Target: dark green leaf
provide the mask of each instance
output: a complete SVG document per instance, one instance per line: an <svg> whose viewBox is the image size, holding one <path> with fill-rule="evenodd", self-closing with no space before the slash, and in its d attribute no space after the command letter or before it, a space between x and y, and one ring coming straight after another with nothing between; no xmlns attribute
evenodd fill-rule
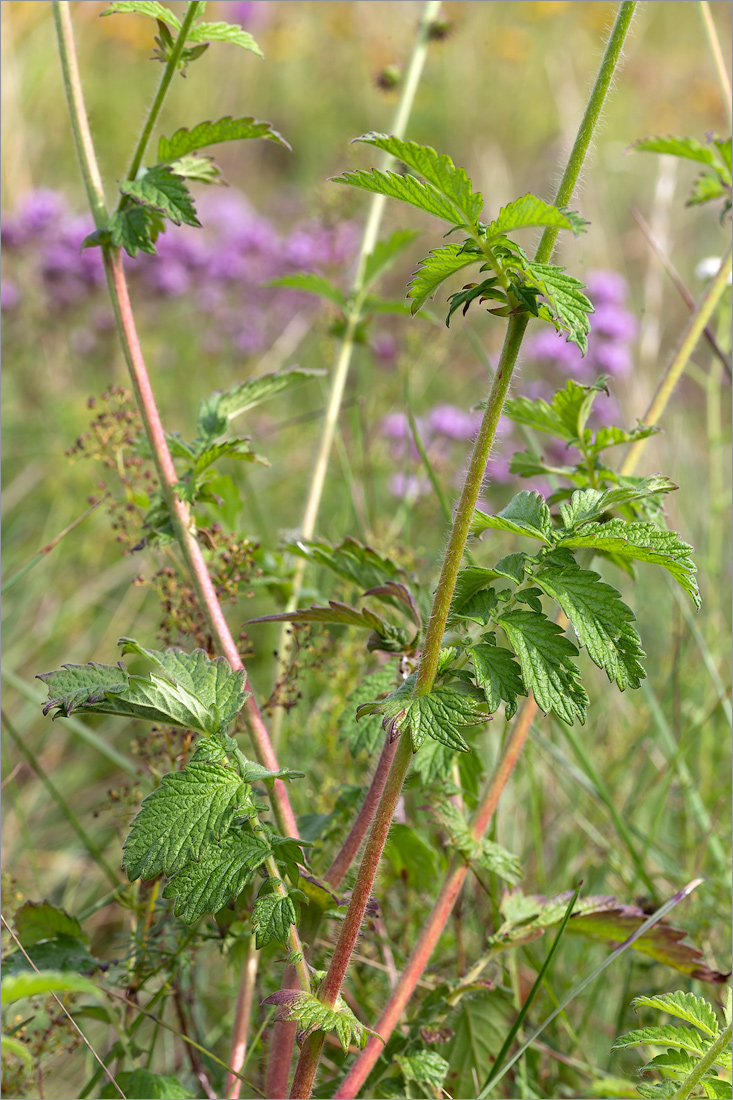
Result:
<svg viewBox="0 0 733 1100"><path fill-rule="evenodd" d="M25 954L19 949L3 959L2 968L3 980L12 975L24 974L33 971L34 967L42 971L60 971L77 974L91 973L101 965L100 960L90 954L85 937L81 938L75 935L60 934L55 937L28 945L24 944ZM31 961L26 958L26 953Z"/></svg>
<svg viewBox="0 0 733 1100"><path fill-rule="evenodd" d="M150 211L148 207L134 204L123 209L114 211L110 217L107 229L110 235L111 244L115 247L122 248L133 258L141 251L152 254L156 251L151 235Z"/></svg>
<svg viewBox="0 0 733 1100"><path fill-rule="evenodd" d="M309 561L323 566L344 579L351 582L363 592L388 583L392 581L403 582L407 579L403 570L390 559L380 554L371 547L363 544L348 535L339 546L333 546L324 540L312 541L301 540L285 544L285 549Z"/></svg>
<svg viewBox="0 0 733 1100"><path fill-rule="evenodd" d="M424 743L419 753L414 755L412 761L412 770L419 775L423 786L427 787L437 782L443 782L450 779L452 775L453 765L456 760L456 755L455 751L440 743L431 739Z"/></svg>
<svg viewBox="0 0 733 1100"><path fill-rule="evenodd" d="M164 775L159 786L144 799L123 846L123 864L131 881L141 878L152 879L162 872L169 876L191 861L199 861L207 847L217 843L227 834L235 816L252 813L252 808L249 790L233 770L217 764L189 763L184 770Z"/></svg>
<svg viewBox="0 0 733 1100"><path fill-rule="evenodd" d="M274 939L282 946L287 946L291 926L297 924L297 915L294 902L290 896L283 896L278 893L271 893L258 897L255 903L251 919L252 929L256 937L256 946L259 951Z"/></svg>
<svg viewBox="0 0 733 1100"><path fill-rule="evenodd" d="M404 823L392 823L385 850L385 856L392 865L396 875L400 876L404 875L414 885L422 886L435 878L438 869L434 847L421 838L414 829Z"/></svg>
<svg viewBox="0 0 733 1100"><path fill-rule="evenodd" d="M522 280L540 291L548 304L539 307L539 316L553 324L557 331L567 333L567 341L575 343L584 355L587 350L587 338L590 331L589 314L594 312L592 304L582 292L584 284L568 274L561 268L555 265L528 261L521 269Z"/></svg>
<svg viewBox="0 0 733 1100"><path fill-rule="evenodd" d="M242 832L232 832L222 837L218 843L211 843L204 847L198 860L187 863L175 873L163 891L163 898L175 898L174 914L191 925L205 913L215 913L240 893L255 871L270 856L270 849L264 841L250 833Z"/></svg>
<svg viewBox="0 0 733 1100"><path fill-rule="evenodd" d="M158 150L158 162L174 161L187 154L214 144L235 140L261 138L271 140L290 148L288 144L280 134L272 128L270 123L256 120L252 117L234 118L227 116L215 121L205 121L192 128L179 128L169 139L163 136L159 139Z"/></svg>
<svg viewBox="0 0 733 1100"><path fill-rule="evenodd" d="M60 935L75 937L88 944L88 937L83 931L78 919L68 914L64 909L57 907L46 901L39 902L27 901L16 912L14 920L15 928L18 937L25 948L40 941L54 938Z"/></svg>
<svg viewBox="0 0 733 1100"><path fill-rule="evenodd" d="M476 1096L475 1074L489 1067L500 1048L516 1011L510 998L497 989L493 989L462 997L458 1007L447 1022L455 1034L444 1050L450 1068L443 1085L450 1096L458 1097Z"/></svg>
<svg viewBox="0 0 733 1100"><path fill-rule="evenodd" d="M458 271L483 259L483 256L464 250L464 244L448 244L437 249L431 250L425 258L420 261L418 268L413 274L409 284L407 297L411 300L411 312L415 315L427 301L432 298L441 284Z"/></svg>
<svg viewBox="0 0 733 1100"><path fill-rule="evenodd" d="M536 573L534 579L537 585L558 603L572 624L580 644L585 646L594 663L605 670L611 683L616 681L620 690L630 687L638 688L646 674L639 660L644 654L639 636L632 625L635 617L616 589L602 581L597 573L575 567L562 569L543 569Z"/></svg>
<svg viewBox="0 0 733 1100"><path fill-rule="evenodd" d="M169 165L157 165L147 169L143 175L134 181L124 180L119 186L120 192L144 207L151 207L164 215L177 226L183 223L196 227L200 227L191 195L179 176L175 174Z"/></svg>
<svg viewBox="0 0 733 1100"><path fill-rule="evenodd" d="M483 693L464 694L451 687L438 687L428 694L415 698L411 697L413 686L410 678L395 692L382 702L368 704L359 708L358 714L379 713L383 714L383 726L393 737L407 730L411 739L413 752L417 752L427 735L444 744L452 750L466 752L471 750L458 731L461 726L475 726L488 720Z"/></svg>
<svg viewBox="0 0 733 1100"><path fill-rule="evenodd" d="M527 692L522 679L521 670L510 651L502 647L481 643L472 647L471 651L477 682L484 691L490 713L496 711L502 702L506 703L505 712L507 720L514 716L518 707L517 696L526 696Z"/></svg>
<svg viewBox="0 0 733 1100"><path fill-rule="evenodd" d="M409 1054L395 1056L395 1061L402 1071L405 1081L415 1081L419 1084L423 1083L432 1089L441 1091L443 1082L449 1068L449 1063L436 1052L425 1049L412 1049Z"/></svg>
<svg viewBox="0 0 733 1100"><path fill-rule="evenodd" d="M516 610L502 616L496 621L504 630L521 664L524 684L532 690L539 708L546 713L552 710L571 726L577 716L583 723L589 699L580 680L580 673L572 659L579 651L564 635L560 627L540 613Z"/></svg>
<svg viewBox="0 0 733 1100"><path fill-rule="evenodd" d="M496 593L491 589L480 591L463 602L460 612L454 614L454 618L460 618L472 621L482 626L486 626L492 621L494 612L498 604Z"/></svg>

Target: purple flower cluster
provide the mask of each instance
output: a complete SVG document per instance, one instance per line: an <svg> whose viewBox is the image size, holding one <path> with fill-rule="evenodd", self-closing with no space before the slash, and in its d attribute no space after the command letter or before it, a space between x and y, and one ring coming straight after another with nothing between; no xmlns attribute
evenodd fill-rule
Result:
<svg viewBox="0 0 733 1100"><path fill-rule="evenodd" d="M584 383L593 382L601 373L624 378L632 369L631 345L636 336L637 328L635 319L626 307L627 285L622 276L615 272L599 270L589 273L586 292L596 311L590 317L591 327L587 353L584 358L575 344L568 343L549 326L543 325L527 341L525 349L529 356L543 364L550 363L557 366L565 375L569 375Z"/></svg>
<svg viewBox="0 0 733 1100"><path fill-rule="evenodd" d="M201 340L205 349L214 354L228 347L248 356L268 347L283 328L283 319L296 311L314 311L318 303L312 296L287 289L268 289L262 285L274 277L300 271L343 272L355 250L356 228L349 222L328 227L314 222L298 222L287 235L280 235L272 223L254 210L243 195L231 189L216 189L197 196L198 213L205 230L169 226L156 243L157 255L141 253L133 260L124 258L131 282L145 289L145 300L188 299L201 316ZM14 214L3 217L2 236L6 259L11 265L15 255L32 258L34 290L40 284L49 309L60 309L83 303L104 279L100 250L80 248L92 227L87 219L73 215L57 192L44 190L31 193ZM16 308L21 292L16 278L3 281L2 309Z"/></svg>

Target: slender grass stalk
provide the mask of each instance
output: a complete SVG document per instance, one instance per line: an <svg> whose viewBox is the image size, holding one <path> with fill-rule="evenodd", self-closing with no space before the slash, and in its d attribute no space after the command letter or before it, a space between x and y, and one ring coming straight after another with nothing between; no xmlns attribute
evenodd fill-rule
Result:
<svg viewBox="0 0 733 1100"><path fill-rule="evenodd" d="M118 892L122 885L119 874L109 864L100 849L83 827L77 816L43 769L32 751L23 741L4 712L0 710L0 717L8 735L37 776L91 856L107 877L115 890L115 897L119 897Z"/></svg>
<svg viewBox="0 0 733 1100"><path fill-rule="evenodd" d="M235 671L244 667L215 592L187 505L176 493L178 477L168 447L135 326L120 250L107 247L102 250L109 292L124 355L129 369L133 391L139 408L159 481L170 514L176 537L199 602L216 645ZM107 214L102 185L84 103L67 0L52 0L62 70L73 134L90 205L98 229L106 224ZM278 770L277 760L254 695L250 694L243 711L248 730L258 761L270 770ZM297 826L284 783L275 779L272 795L273 808L279 829L285 835L297 837ZM247 678L246 687L252 691Z"/></svg>
<svg viewBox="0 0 733 1100"><path fill-rule="evenodd" d="M704 881L698 878L693 880L660 907L631 935L573 989L522 1045L511 1058L496 1074L492 1074L485 1086L478 1094L477 1100L488 1100L491 1091L522 1056L535 1040L556 1017L599 976L648 931L658 923L681 901L688 896Z"/></svg>
<svg viewBox="0 0 733 1100"><path fill-rule="evenodd" d="M716 275L705 291L683 332L662 377L655 394L642 420L648 425L655 425L661 417L684 370L715 309L726 290L732 266L732 250L729 246ZM630 446L619 471L624 476L629 476L633 473L642 451L645 440L640 440Z"/></svg>
<svg viewBox="0 0 733 1100"><path fill-rule="evenodd" d="M300 537L307 540L312 538L315 530L328 466L333 446L355 343L354 336L362 319L365 295L364 276L367 258L376 245L387 197L375 193L371 201L357 260L357 269L352 288L353 301L346 316L346 326L333 370L331 386L320 442L300 527ZM398 105L392 122L391 133L400 138L404 137L427 56L431 27L440 11L440 0L426 0L421 17ZM291 592L285 611L292 612L297 608L307 564L306 559L298 558L295 564ZM281 679L287 666L289 647L287 624L283 623L279 636L276 681ZM279 707L274 714L271 726L273 744L278 747L284 712ZM380 163L382 171L389 167L395 159L386 153Z"/></svg>
<svg viewBox="0 0 733 1100"><path fill-rule="evenodd" d="M57 546L65 537L85 520L106 498L101 498L73 521L35 555L5 581L0 588L0 595L4 595L11 587L25 576Z"/></svg>
<svg viewBox="0 0 733 1100"><path fill-rule="evenodd" d="M728 1024L708 1050L698 1061L690 1073L675 1091L673 1100L686 1100L700 1084L705 1073L714 1066L725 1052L729 1052L731 1041L733 1036L732 1025ZM724 1060L721 1064L725 1064Z"/></svg>
<svg viewBox="0 0 733 1100"><path fill-rule="evenodd" d="M733 126L733 100L730 77L727 70L718 35L707 0L698 0L698 6L707 38L713 58L729 129Z"/></svg>

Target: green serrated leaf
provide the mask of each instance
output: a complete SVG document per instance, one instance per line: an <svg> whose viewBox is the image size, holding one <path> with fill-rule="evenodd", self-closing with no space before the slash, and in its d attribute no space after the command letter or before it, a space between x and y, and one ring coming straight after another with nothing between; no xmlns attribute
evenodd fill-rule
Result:
<svg viewBox="0 0 733 1100"><path fill-rule="evenodd" d="M108 6L100 15L107 16L114 14L141 14L161 21L179 31L181 23L169 8L155 0L117 0Z"/></svg>
<svg viewBox="0 0 733 1100"><path fill-rule="evenodd" d="M376 169L345 172L340 176L331 178L331 182L353 186L372 193L382 194L397 199L453 224L460 219L457 210L450 201L428 184L423 183L411 175L403 176L393 172L384 172Z"/></svg>
<svg viewBox="0 0 733 1100"><path fill-rule="evenodd" d="M443 1082L449 1068L449 1063L436 1052L425 1049L419 1049L403 1055L396 1055L394 1060L400 1068L406 1082L414 1081L420 1084L424 1084L435 1090L442 1090Z"/></svg>
<svg viewBox="0 0 733 1100"><path fill-rule="evenodd" d="M589 699L580 680L580 673L572 659L579 651L564 635L561 628L538 612L514 610L500 617L497 622L504 630L521 664L524 684L531 690L540 709L547 713L551 710L571 726L576 716L583 723Z"/></svg>
<svg viewBox="0 0 733 1100"><path fill-rule="evenodd" d="M362 283L363 288L367 288L382 275L391 268L399 255L409 247L420 234L418 230L396 229L387 240L377 242L372 251L366 258Z"/></svg>
<svg viewBox="0 0 733 1100"><path fill-rule="evenodd" d="M114 1078L127 1100L192 1100L196 1094L186 1091L175 1076L157 1074L145 1069L137 1069L133 1071L123 1071ZM99 1093L101 1100L119 1100L120 1091L109 1081Z"/></svg>
<svg viewBox="0 0 733 1100"><path fill-rule="evenodd" d="M451 605L451 617L460 617L463 608L477 593L487 588L490 583L500 575L494 570L487 567L475 566L470 566L459 571L457 578Z"/></svg>
<svg viewBox="0 0 733 1100"><path fill-rule="evenodd" d="M669 1049L662 1054L656 1056L642 1067L642 1072L654 1070L664 1073L688 1075L696 1065L698 1060L686 1052L679 1050Z"/></svg>
<svg viewBox="0 0 733 1100"><path fill-rule="evenodd" d="M221 765L205 763L189 763L184 770L164 775L159 786L144 799L123 846L123 864L131 881L141 878L152 879L162 872L170 876L192 860L199 862L206 848L217 843L227 834L236 815L252 812L250 791L235 772Z"/></svg>
<svg viewBox="0 0 733 1100"><path fill-rule="evenodd" d="M144 207L152 207L176 225L183 223L195 227L202 226L197 217L193 200L186 186L169 165L157 165L146 170L144 175L134 181L125 180L119 184L119 191Z"/></svg>
<svg viewBox="0 0 733 1100"><path fill-rule="evenodd" d="M636 142L630 147L630 151L648 151L690 159L708 165L713 166L717 163L717 159L714 147L710 145L704 145L693 138L681 138L672 136L643 139Z"/></svg>
<svg viewBox="0 0 733 1100"><path fill-rule="evenodd" d="M187 154L170 162L170 167L176 176L206 184L212 184L221 182L221 171L214 161L212 157L204 155Z"/></svg>
<svg viewBox="0 0 733 1100"><path fill-rule="evenodd" d="M388 693L395 687L396 671L393 665L387 664L366 678L348 695L346 708L342 711L337 720L341 740L346 740L350 752L355 758L362 750L371 756L380 748L384 741L384 735L379 718L366 716L359 721L356 717L357 708L364 704L378 699L381 694Z"/></svg>
<svg viewBox="0 0 733 1100"><path fill-rule="evenodd" d="M733 1084L729 1081L715 1077L706 1074L703 1078L701 1083L707 1097L717 1100L733 1100Z"/></svg>
<svg viewBox="0 0 733 1100"><path fill-rule="evenodd" d="M456 755L455 751L445 745L431 739L424 743L419 753L414 755L412 761L412 770L419 775L423 786L427 787L437 782L444 782L451 778Z"/></svg>
<svg viewBox="0 0 733 1100"><path fill-rule="evenodd" d="M187 41L198 42L219 41L234 44L256 54L260 57L264 57L262 50L252 36L239 25L221 22L213 23L198 23L191 28L187 36Z"/></svg>
<svg viewBox="0 0 733 1100"><path fill-rule="evenodd" d="M463 602L459 612L454 613L453 618L472 621L482 626L486 626L492 621L495 610L498 605L497 594L489 588L478 592Z"/></svg>
<svg viewBox="0 0 733 1100"><path fill-rule="evenodd" d="M317 377L322 377L326 372L320 369L292 367L281 371L269 372L241 383L237 383L225 391L217 391L201 402L198 414L197 427L200 437L207 440L215 439L224 433L230 420L285 390Z"/></svg>
<svg viewBox="0 0 733 1100"><path fill-rule="evenodd" d="M371 547L363 544L348 535L340 545L334 546L324 540L301 540L285 544L285 549L291 553L323 566L344 579L352 583L363 591L387 584L391 581L402 581L406 579L404 572L390 559L380 554Z"/></svg>
<svg viewBox="0 0 733 1100"><path fill-rule="evenodd" d="M639 1082L636 1087L638 1094L650 1100L672 1100L678 1088L678 1084L672 1080L667 1080L656 1083Z"/></svg>
<svg viewBox="0 0 733 1100"><path fill-rule="evenodd" d="M366 1046L368 1035L379 1036L361 1023L339 994L332 1010L323 1004L316 996L299 990L283 989L269 996L261 1003L279 1006L278 1019L283 1021L292 1020L298 1022L297 1039L300 1046L313 1032L335 1030L343 1051L347 1054L352 1041L362 1049Z"/></svg>
<svg viewBox="0 0 733 1100"><path fill-rule="evenodd" d="M486 238L489 242L498 236L502 236L515 230L532 227L550 227L571 230L577 237L587 223L575 213L564 211L557 207L542 200L531 193L528 193L503 207L495 220L491 222L486 231Z"/></svg>
<svg viewBox="0 0 733 1100"><path fill-rule="evenodd" d="M47 901L37 902L27 901L16 911L14 922L17 935L23 946L27 948L31 945L61 935L72 936L88 944L88 937L83 931L78 919L70 915L63 909L53 905Z"/></svg>
<svg viewBox="0 0 733 1100"><path fill-rule="evenodd" d="M667 493L675 490L679 487L668 478L661 476L651 476L630 485L619 485L603 491L591 488L575 491L568 503L560 504L559 509L565 529L571 531L582 524L598 518L606 511L662 493Z"/></svg>
<svg viewBox="0 0 733 1100"><path fill-rule="evenodd" d="M626 1034L617 1038L612 1047L612 1051L639 1045L673 1047L693 1053L699 1056L705 1053L708 1044L698 1032L686 1026L666 1025L633 1030Z"/></svg>
<svg viewBox="0 0 733 1100"><path fill-rule="evenodd" d="M267 122L259 121L251 117L234 118L227 116L215 121L205 121L192 128L180 128L169 138L161 136L158 146L158 161L162 163L173 161L187 154L211 145L234 140L261 139L271 140L290 149L289 143Z"/></svg>
<svg viewBox="0 0 733 1100"><path fill-rule="evenodd" d="M597 572L576 568L542 569L535 574L534 580L543 591L556 600L573 626L580 645L585 646L591 659L599 667L605 669L610 682L616 682L622 691L629 687L638 688L646 674L638 659L645 656L639 636L631 624L635 617L616 589L602 581Z"/></svg>
<svg viewBox="0 0 733 1100"><path fill-rule="evenodd" d="M653 996L642 996L635 998L632 1002L632 1007L637 1009L643 1007L656 1009L683 1020L699 1028L711 1038L716 1038L719 1031L719 1024L715 1011L708 1001L691 993L683 991Z"/></svg>
<svg viewBox="0 0 733 1100"><path fill-rule="evenodd" d="M215 913L240 893L257 868L263 864L270 854L270 848L262 839L246 832L230 832L217 843L205 845L199 859L185 864L172 877L163 892L163 898L175 898L174 914L191 925L205 913Z"/></svg>
<svg viewBox="0 0 733 1100"><path fill-rule="evenodd" d="M294 902L290 896L284 896L278 893L273 893L258 897L254 906L251 919L252 929L256 937L256 946L259 951L274 939L282 946L287 946L290 928L297 923L297 915Z"/></svg>
<svg viewBox="0 0 733 1100"><path fill-rule="evenodd" d="M510 650L494 645L481 643L472 647L471 651L477 682L484 691L490 713L496 711L502 702L506 703L505 712L506 718L510 719L516 712L518 705L517 696L527 696L527 690L522 679L520 666L516 662Z"/></svg>
<svg viewBox="0 0 733 1100"><path fill-rule="evenodd" d="M459 727L478 725L488 720L483 693L464 694L451 687L438 687L428 694L411 699L412 688L411 678L395 692L385 700L359 709L359 713L381 713L383 717L383 727L393 735L407 731L411 739L413 752L417 752L427 736L442 743L454 751L471 752L470 748L458 731Z"/></svg>
<svg viewBox="0 0 733 1100"><path fill-rule="evenodd" d="M383 620L368 608L357 609L338 601L330 600L328 606L317 605L293 611L255 618L247 621L248 624L262 622L319 622L337 625L354 626L371 630L374 636L367 645L369 649L381 649L387 652L406 652L412 645L405 631Z"/></svg>
<svg viewBox="0 0 733 1100"><path fill-rule="evenodd" d="M567 443L574 443L578 438L579 430L579 419L586 408L590 411L590 405L602 388L597 384L592 387L583 386L569 378L564 389L555 392L551 405L542 399L534 400L523 397L507 401L503 410L511 420L542 432L550 434Z"/></svg>
<svg viewBox="0 0 733 1100"><path fill-rule="evenodd" d="M428 300L432 298L442 283L451 276L466 267L480 261L483 257L472 252L464 251L464 245L452 243L430 251L426 257L420 261L418 268L413 274L408 285L407 298L411 300L411 312L414 316Z"/></svg>
<svg viewBox="0 0 733 1100"><path fill-rule="evenodd" d="M553 264L545 264L527 260L520 270L523 282L541 291L547 304L539 307L539 316L553 324L557 331L566 333L568 342L575 343L584 356L587 351L587 338L590 331L590 324L588 315L594 312L591 302L582 292L584 285L581 281L567 274L565 270Z"/></svg>
<svg viewBox="0 0 733 1100"><path fill-rule="evenodd" d="M300 272L270 279L265 285L269 287L283 287L302 291L329 300L343 310L347 309L348 301L346 295L327 278L315 272Z"/></svg>
<svg viewBox="0 0 733 1100"><path fill-rule="evenodd" d="M471 521L470 532L476 536L488 529L504 530L533 537L548 545L552 544L552 525L549 509L543 497L537 491L521 490L504 509L492 517L476 509Z"/></svg>
<svg viewBox="0 0 733 1100"><path fill-rule="evenodd" d="M123 209L114 211L110 217L107 228L111 243L114 247L123 248L133 258L141 251L154 255L156 251L151 234L150 210L146 207L134 204Z"/></svg>
<svg viewBox="0 0 733 1100"><path fill-rule="evenodd" d="M698 176L693 185L692 191L686 202L686 206L700 205L723 198L729 201L730 191L730 185L726 185L717 173L712 171L705 171Z"/></svg>
<svg viewBox="0 0 733 1100"><path fill-rule="evenodd" d="M700 595L695 577L696 568L690 556L692 547L683 541L677 533L663 529L650 522L639 521L629 522L619 519L613 519L603 524L594 523L579 528L575 533L558 538L558 545L574 549L587 547L617 555L621 558L647 562L663 566L691 598L696 607L700 606Z"/></svg>

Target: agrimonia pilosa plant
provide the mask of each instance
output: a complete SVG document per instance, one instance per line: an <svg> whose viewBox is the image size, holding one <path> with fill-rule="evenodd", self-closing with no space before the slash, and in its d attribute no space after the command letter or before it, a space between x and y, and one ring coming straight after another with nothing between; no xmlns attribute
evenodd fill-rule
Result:
<svg viewBox="0 0 733 1100"><path fill-rule="evenodd" d="M221 40L259 53L257 44L238 26L200 21L205 4L191 0L181 20L162 4L128 0L111 4L105 15L140 14L157 20L156 55L164 73L113 211L106 204L82 99L67 3L54 0L54 13L74 135L96 225L84 246L101 250L113 307L144 431L136 449L155 469L159 484L148 500L141 546L169 548L183 562L208 630L206 649L152 649L127 636L119 642L130 663L67 665L42 675L53 717L103 713L188 731L191 744L183 768L162 773L135 816L123 846L122 863L131 884L150 892L130 968L132 1007L157 968L140 966L159 892L183 927L178 954L207 926L248 943L239 1004L251 1003L257 952L287 970L281 987L262 1001L279 1012L270 1045L267 1095L287 1095L293 1040L301 1048L289 1095L311 1096L324 1042L335 1032L340 1067L355 1047L359 1056L347 1073L323 1084L324 1094L353 1098L367 1082L368 1096L440 1095L451 1064L437 1051L450 1009L474 989L491 957L557 929L547 966L561 937L573 933L627 944L702 980L722 981L661 917L606 897L504 895L486 953L459 989L433 989L421 1005L419 1024L396 1030L470 870L516 887L523 873L515 856L485 835L537 709L568 727L585 723L589 705L580 650L622 691L639 688L646 674L633 610L593 566L635 571L659 565L698 609L700 600L691 546L665 523L664 499L678 487L665 475L638 476L631 462L613 463L619 446L638 456L664 407L634 426L591 427L594 403L608 388L605 376L586 386L570 379L549 401L508 396L526 327L541 321L585 353L594 310L581 281L551 260L560 230L578 237L589 225L572 207L573 194L634 15L635 2L620 4L571 154L552 203L528 193L495 212L449 156L395 134L367 133L356 140L386 156L388 167L343 172L333 182L414 207L442 221L444 236L419 264L407 287L407 306L381 299L373 287L415 237L405 228L363 250L357 289L350 296L320 274L291 275L275 281L326 298L343 314L336 333L352 343L373 312L424 313L445 282L459 274L469 280L450 296L445 324L483 308L507 328L489 394L476 394L482 413L434 594L391 557L348 537L335 546L308 530L285 547L302 569L318 565L360 592L365 602L333 600L301 607L291 597L284 610L250 620L356 628L384 663L354 688L342 727L353 748L381 754L368 793L330 867L309 862L309 841L300 835L286 786L304 773L280 765L210 574L198 509L218 498L211 482L221 461L265 462L231 423L246 411L321 372L297 368L264 374L202 400L194 440L163 429L134 322L121 254L155 253L160 234L199 224L192 187L215 182L220 173L207 149L221 142L259 138L289 147L270 124L248 117L202 121L160 137L153 157L148 150L170 82ZM409 767L437 794L433 811L453 855L450 869L422 933L379 1019L370 1028L342 985L366 920L376 919L372 891ZM532 448L513 456L515 476L552 478L552 492L522 490L495 514L478 507L480 494L502 414L531 433L562 443L568 460L562 464ZM132 1041L143 1015L121 1029L119 1052L129 1067L111 1077L103 1094L188 1094L177 1081L152 1074ZM464 798L465 762L502 709L510 732L498 764L469 816ZM228 1098L240 1095L249 1014L241 1009L225 1074L191 1063L201 1082L215 1071ZM702 190L714 198L730 187L730 142L715 141ZM83 944L81 926L51 907L41 914L45 941L66 936ZM324 920L338 921L339 935L323 968L316 968L317 935ZM726 283L718 281L693 320L690 339L699 336ZM543 231L532 257L513 237L526 228ZM494 531L513 539L513 549L499 557L489 551ZM439 38L437 5L428 3L425 28ZM359 864L348 898L337 893L354 860ZM235 734L245 727L255 759L248 759ZM519 1020L493 1068L494 1078L519 1028ZM479 1089L491 1067L474 1066Z"/></svg>

